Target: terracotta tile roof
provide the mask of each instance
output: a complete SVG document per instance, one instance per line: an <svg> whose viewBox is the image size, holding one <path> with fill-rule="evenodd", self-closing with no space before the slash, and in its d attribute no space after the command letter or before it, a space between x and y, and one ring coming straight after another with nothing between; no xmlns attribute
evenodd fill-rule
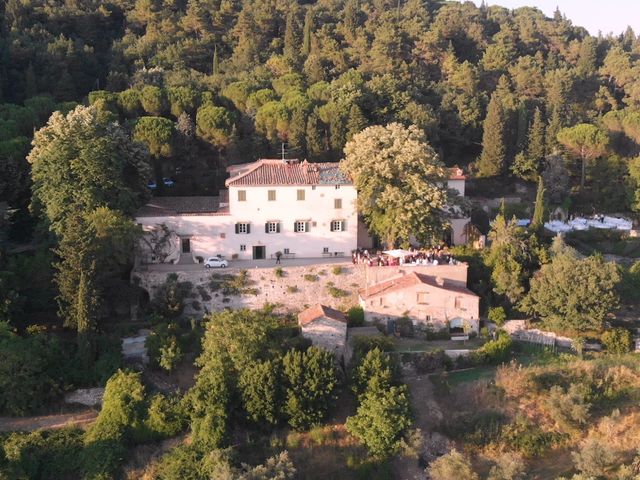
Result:
<svg viewBox="0 0 640 480"><path fill-rule="evenodd" d="M298 322L300 326L305 326L320 318L327 318L341 322L347 323L347 319L345 315L339 311L321 304L317 304L301 312L298 316Z"/></svg>
<svg viewBox="0 0 640 480"><path fill-rule="evenodd" d="M179 215L194 215L199 214L201 215L222 213L219 207L219 198L216 196L177 196L173 197L156 197L140 208L137 212L136 217L174 216Z"/></svg>
<svg viewBox="0 0 640 480"><path fill-rule="evenodd" d="M464 174L463 170L456 165L456 166L453 167L448 169L449 175L448 179L451 180L466 180L466 176Z"/></svg>
<svg viewBox="0 0 640 480"><path fill-rule="evenodd" d="M338 169L339 162L319 163L311 163L307 161L290 160L286 161L269 159L262 159L252 163L230 166L227 170L230 174L230 178L226 180L225 185L230 186L290 185L348 185L352 183L349 178Z"/></svg>
<svg viewBox="0 0 640 480"><path fill-rule="evenodd" d="M361 298L365 299L383 295L417 285L426 285L443 290L454 292L465 295L470 295L476 297L478 296L467 288L450 282L446 280L414 272L412 272L401 277L397 277L369 286L368 289L360 289L359 294Z"/></svg>
<svg viewBox="0 0 640 480"><path fill-rule="evenodd" d="M306 160L301 161L295 160L284 161L280 159L260 159L255 162L233 165L226 168L231 177L225 181L225 186L290 185L347 185L352 183L350 179L338 169L339 162L311 163ZM456 166L448 169L449 180L466 180L463 170Z"/></svg>

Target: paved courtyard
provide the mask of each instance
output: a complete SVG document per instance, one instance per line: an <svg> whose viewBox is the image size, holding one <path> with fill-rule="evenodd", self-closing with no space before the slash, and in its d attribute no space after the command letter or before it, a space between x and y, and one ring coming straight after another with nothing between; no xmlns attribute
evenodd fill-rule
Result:
<svg viewBox="0 0 640 480"><path fill-rule="evenodd" d="M318 258L281 259L281 268L317 265L322 265L351 263L350 257L322 257ZM178 263L176 264L147 264L136 267L136 270L141 271L177 272L184 271L194 271L205 270L204 264L184 263ZM229 260L229 269L252 269L257 268L272 269L278 266L275 259L265 259L261 260Z"/></svg>

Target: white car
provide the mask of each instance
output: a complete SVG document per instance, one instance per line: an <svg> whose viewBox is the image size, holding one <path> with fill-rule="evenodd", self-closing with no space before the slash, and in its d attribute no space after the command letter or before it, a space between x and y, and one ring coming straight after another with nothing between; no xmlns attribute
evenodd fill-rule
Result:
<svg viewBox="0 0 640 480"><path fill-rule="evenodd" d="M206 260L205 264L205 268L223 268L228 267L228 261L219 257L211 257Z"/></svg>

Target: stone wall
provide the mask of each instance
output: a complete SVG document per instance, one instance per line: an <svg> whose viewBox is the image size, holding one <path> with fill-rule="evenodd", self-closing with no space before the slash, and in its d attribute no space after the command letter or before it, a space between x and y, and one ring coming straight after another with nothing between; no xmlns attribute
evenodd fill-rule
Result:
<svg viewBox="0 0 640 480"><path fill-rule="evenodd" d="M175 272L181 281L190 281L193 285L193 297L190 303L196 302L196 309L188 307L185 313L189 315L198 315L227 308L245 308L256 309L268 304L275 304L280 312L298 312L309 306L319 303L341 310L358 305L358 290L365 287L367 280L370 285L411 271L445 278L462 284L466 276L467 264L430 266L400 267L370 267L346 263L320 264L292 267L282 266L282 277L277 276L276 268L256 268L247 270L250 289L256 292L237 296L223 295L221 291L211 289L210 282L213 275L238 274L239 269L206 269ZM166 271L133 271L132 280L149 293L149 297L153 299L158 286L165 282L168 274ZM339 266L340 273L335 272Z"/></svg>

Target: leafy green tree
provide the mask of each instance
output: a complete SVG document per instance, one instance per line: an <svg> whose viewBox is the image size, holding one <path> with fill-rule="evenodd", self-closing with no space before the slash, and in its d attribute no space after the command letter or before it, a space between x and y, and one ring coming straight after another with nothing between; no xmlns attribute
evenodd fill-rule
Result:
<svg viewBox="0 0 640 480"><path fill-rule="evenodd" d="M525 480L527 469L521 457L514 453L507 452L498 457L495 465L491 467L487 480Z"/></svg>
<svg viewBox="0 0 640 480"><path fill-rule="evenodd" d="M534 112L533 119L528 133L527 156L535 165L539 166L543 160L545 156L546 147L545 142L545 126L540 109L536 108ZM539 167L537 169L539 172Z"/></svg>
<svg viewBox="0 0 640 480"><path fill-rule="evenodd" d="M57 112L52 115L46 126L35 133L33 147L27 158L32 166L33 193L32 204L34 211L43 213L51 229L58 235L63 235L67 220L76 216L78 212L89 212L99 206L105 206L132 214L147 196L146 184L149 174L148 156L144 149L133 143L124 130L120 126L106 118L93 107L79 106L65 116Z"/></svg>
<svg viewBox="0 0 640 480"><path fill-rule="evenodd" d="M184 396L185 410L189 412L190 418L190 425L194 444L205 449L218 448L224 444L227 439L231 413L231 383L228 367L222 359L215 358L203 365L197 376L195 385Z"/></svg>
<svg viewBox="0 0 640 480"><path fill-rule="evenodd" d="M570 330L580 332L601 329L604 319L618 304L618 295L615 289L621 277L614 263L607 263L599 256L580 258L574 250L564 245L560 239L554 243L552 261L542 267L538 273L532 278L530 291L523 302L523 308L530 313L540 316L553 329L563 331Z"/></svg>
<svg viewBox="0 0 640 480"><path fill-rule="evenodd" d="M285 408L289 423L294 429L305 429L318 424L325 418L335 399L335 392L337 385L337 379L333 356L330 352L315 347L311 347L304 352L291 350L283 357L283 369L287 387Z"/></svg>
<svg viewBox="0 0 640 480"><path fill-rule="evenodd" d="M380 388L385 389L395 384L397 372L389 355L376 347L367 352L364 358L360 359L358 364L353 374L352 383L352 388L355 394L359 397L364 396L369 388L369 384L375 379L376 385Z"/></svg>
<svg viewBox="0 0 640 480"><path fill-rule="evenodd" d="M132 441L142 428L145 411L145 391L139 373L130 372L119 370L106 383L101 410L96 421L87 432L85 439L86 443L96 442L104 440Z"/></svg>
<svg viewBox="0 0 640 480"><path fill-rule="evenodd" d="M238 380L238 384L243 402L244 408L250 420L259 424L274 425L278 423L281 417L283 397L282 392L282 380L281 363L278 359L255 363L244 368Z"/></svg>
<svg viewBox="0 0 640 480"><path fill-rule="evenodd" d="M193 288L192 282L180 281L177 273L172 273L167 275L166 281L156 290L152 303L154 310L165 318L171 319L179 317L183 312L185 305L185 301Z"/></svg>
<svg viewBox="0 0 640 480"><path fill-rule="evenodd" d="M167 95L170 106L171 113L176 119L179 118L182 113L186 113L191 114L195 111L198 100L198 95L196 91L188 87L176 87L167 89Z"/></svg>
<svg viewBox="0 0 640 480"><path fill-rule="evenodd" d="M25 415L36 411L57 398L61 394L65 369L70 367L65 357L62 345L54 338L49 338L41 333L24 337L16 335L7 322L0 322L0 412L11 415Z"/></svg>
<svg viewBox="0 0 640 480"><path fill-rule="evenodd" d="M345 156L340 165L341 170L351 177L358 192L358 207L372 232L380 237L390 246L398 244L407 245L412 237L425 244L439 237L447 223L443 211L447 201L447 194L441 183L446 177L446 172L436 153L426 141L423 133L415 126L405 127L394 122L386 126L370 127L355 135L345 147Z"/></svg>
<svg viewBox="0 0 640 480"><path fill-rule="evenodd" d="M362 441L371 454L382 457L386 457L395 453L399 448L402 434L412 425L407 389L405 385L394 387L388 387L380 385L370 385L366 392L362 401L358 407L356 415L347 418L346 426L348 431Z"/></svg>
<svg viewBox="0 0 640 480"><path fill-rule="evenodd" d="M582 123L569 128L565 128L559 131L557 135L557 139L565 148L569 153L581 160L581 187L584 188L586 175L586 166L588 161L592 159L603 155L606 153L609 141L607 134L594 125Z"/></svg>
<svg viewBox="0 0 640 480"><path fill-rule="evenodd" d="M506 165L506 150L505 137L506 119L502 104L498 97L495 93L491 98L487 111L487 115L484 121L483 128L482 153L476 165L478 171L478 175L486 177L499 175L504 172Z"/></svg>

